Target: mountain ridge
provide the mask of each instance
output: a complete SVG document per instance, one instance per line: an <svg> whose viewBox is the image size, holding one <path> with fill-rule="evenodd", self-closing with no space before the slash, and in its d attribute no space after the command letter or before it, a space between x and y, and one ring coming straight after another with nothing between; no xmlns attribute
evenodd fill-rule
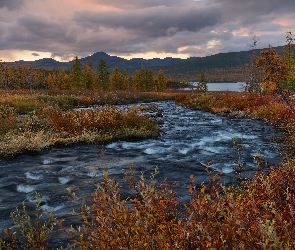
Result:
<svg viewBox="0 0 295 250"><path fill-rule="evenodd" d="M88 61L92 61L94 70L96 68L99 62L100 58L104 59L108 65L111 70L115 65L121 69L139 68L143 66L148 67L165 66L184 62L186 60L192 60L196 58L193 57L186 59L167 57L163 59L157 58L150 59L138 58L126 59L116 56L112 56L106 53L101 51L102 52L97 52L89 56L83 58L79 58L83 67ZM6 65L24 65L31 64L37 67L43 67L62 68L68 70L70 70L72 63L72 61L65 62L61 62L56 60L52 58L43 58L32 61L28 61L20 60L13 62L5 62Z"/></svg>
<svg viewBox="0 0 295 250"><path fill-rule="evenodd" d="M83 68L87 62L92 61L93 69L96 71L100 58L104 59L109 67L110 72L116 66L121 70L126 70L128 75L133 75L135 71L141 68L142 66L153 69L154 73L159 70L162 69L167 77L179 80L195 81L201 70L204 70L209 81L244 81L244 69L253 54L253 50L244 51L220 53L204 57L191 57L186 59L167 57L163 59L158 58L148 59L138 58L126 59L116 56L112 56L104 52L97 52L89 56L80 59ZM36 67L40 67L62 69L69 70L71 69L72 61L66 62L60 62L50 58L44 58L33 61L23 61L23 60L12 62L6 62L6 65L24 65L31 64ZM276 47L272 47L281 55L283 46ZM266 50L265 49L258 49L254 50L258 56L261 50ZM295 48L292 49L295 53Z"/></svg>

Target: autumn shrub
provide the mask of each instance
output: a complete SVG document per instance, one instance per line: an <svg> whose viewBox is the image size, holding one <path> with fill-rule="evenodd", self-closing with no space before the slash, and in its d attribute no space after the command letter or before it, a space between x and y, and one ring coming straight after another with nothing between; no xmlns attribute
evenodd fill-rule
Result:
<svg viewBox="0 0 295 250"><path fill-rule="evenodd" d="M0 123L1 121L0 134L1 138L0 145L0 157L10 157L22 152L33 151L39 151L55 145L68 145L82 143L105 143L113 140L126 139L136 139L154 137L158 136L160 129L159 124L153 119L133 111L121 111L113 106L105 105L107 103L126 103L142 101L167 100L172 98L176 95L161 93L112 92L89 91L85 90L81 91L26 91L20 90L8 91L0 90ZM79 107L86 107L103 103L104 106L96 109L72 109ZM37 138L41 140L38 143Z"/></svg>
<svg viewBox="0 0 295 250"><path fill-rule="evenodd" d="M37 94L39 95L36 95L37 100L39 101L41 105L40 105L41 107L46 105L49 106L56 107L60 108L64 110L68 110L68 109L78 105L78 99L71 95L56 95L54 96L42 94Z"/></svg>
<svg viewBox="0 0 295 250"><path fill-rule="evenodd" d="M148 179L143 173L139 175L131 169L126 171L126 180L129 186L129 198L123 195L123 186L114 179L109 178L105 171L102 181L97 185L93 193L83 199L79 210L71 215L81 217L80 225L69 227L64 226L60 229L68 235L67 249L226 249L295 249L295 187L294 183L295 175L294 162L289 162L287 165L273 169L268 173L257 171L251 180L246 181L239 186L222 186L222 173L213 172L208 164L206 169L210 178L207 184L196 183L196 178L192 175L189 182L187 194L177 194L173 183L169 183L167 179L157 180L157 169ZM17 242L22 249L31 249L25 243L41 231L33 229L43 224L33 225L30 218L26 217L27 222L22 228L17 227L13 229L16 233L6 230L1 234L0 245L5 246ZM179 203L179 195L186 195L191 199L185 203ZM80 200L72 188L68 188L69 193L76 202ZM47 243L45 239L42 243L44 247L39 249L47 249ZM51 232L47 226L48 234L44 239L48 237ZM25 232L29 236L24 236L21 232ZM22 221L23 216L17 222ZM56 225L59 221L53 221ZM15 215L20 210L16 210ZM128 188L125 184L124 189Z"/></svg>
<svg viewBox="0 0 295 250"><path fill-rule="evenodd" d="M144 128L148 130L156 130L156 135L158 132L158 127L155 121L153 121L147 117L139 114L135 111L122 111L117 108L113 106L104 106L99 108L94 109L82 110L76 110L64 112L56 109L51 111L50 117L50 121L55 132L68 134L73 135L80 134L86 131L91 132L98 132L103 133L108 131L115 133L120 133L120 130L131 129L135 129Z"/></svg>
<svg viewBox="0 0 295 250"><path fill-rule="evenodd" d="M276 103L272 102L272 103L262 106L258 108L254 111L252 113L253 117L257 118L262 119L274 126L280 127L283 129L289 124L294 124L295 118L295 113L290 110L285 104L281 103Z"/></svg>
<svg viewBox="0 0 295 250"><path fill-rule="evenodd" d="M19 114L26 114L36 109L38 105L38 101L33 98L18 98L14 100L13 105L17 110Z"/></svg>
<svg viewBox="0 0 295 250"><path fill-rule="evenodd" d="M263 96L251 94L243 93L233 93L228 92L224 93L208 93L205 95L193 95L189 96L180 103L187 106L191 108L195 108L204 110L216 113L230 112L240 110L238 111L243 111L254 118L262 119L271 124L275 126L280 126L284 127L288 124L293 123L295 115L281 99L270 96Z"/></svg>
<svg viewBox="0 0 295 250"><path fill-rule="evenodd" d="M17 154L30 151L40 151L55 145L92 144L98 144L123 139L128 140L157 137L160 131L160 125L156 119L148 117L147 115L141 114L135 110L126 111L120 110L113 106L105 106L93 109L72 110L64 111L59 108L48 107L41 107L27 115L17 116L16 112L12 112L14 109L10 107L3 108L3 114L6 114L2 129L3 131L0 143L0 157L11 157Z"/></svg>
<svg viewBox="0 0 295 250"><path fill-rule="evenodd" d="M290 154L290 159L284 159L282 166L272 167L266 171L259 164L257 170L251 179L241 181L239 185L229 186L223 186L222 174L211 169L209 164L206 168L209 178L208 183L201 184L196 182L196 178L192 175L188 181L187 193L178 194L173 183L169 183L169 179L157 180L157 170L148 178L143 174L138 175L131 169L125 172L127 184L112 179L105 173L102 180L91 195L84 198L78 212L71 216L80 216L81 224L77 226L60 228L68 235L69 239L66 243L68 249L295 249L295 162ZM32 145L38 141L57 141L76 140L81 141L94 139L97 129L115 128L117 135L135 130L140 131L149 129L155 131L159 128L154 121L140 113L145 107L138 107L122 113L110 105L99 109L79 112L54 109L50 111L54 131L59 131L61 137L41 139L42 136L31 141ZM294 149L294 115L280 100L274 98L239 94L235 97L230 93L209 93L204 95L193 95L178 99L183 104L193 108L202 108L214 112L228 112L240 109L256 118L264 120L285 130L288 136L288 146ZM27 216L25 221L30 221L22 227L9 228L2 232L0 240L0 246L4 249L32 249L36 241L30 240L44 231L40 230L40 224L36 225L30 224L32 220ZM46 240L51 232L45 230L44 238L39 238L38 249L47 249L49 244ZM76 137L71 137L70 131L71 126L75 128L77 133ZM180 203L179 196L188 196L188 202ZM39 113L45 118L45 110L37 109L35 114ZM77 196L69 188L69 193L78 201ZM122 193L128 188L128 197ZM95 119L105 119L96 124ZM12 133L8 133L11 137L8 141L13 141ZM99 127L100 122L104 124L104 128ZM103 118L107 113L111 118ZM60 116L62 121L57 121ZM86 126L88 130L82 130Z"/></svg>
<svg viewBox="0 0 295 250"><path fill-rule="evenodd" d="M17 113L15 109L15 108L5 105L0 105L0 125L1 123L0 130L0 135L2 135L13 129L15 129L17 126Z"/></svg>
<svg viewBox="0 0 295 250"><path fill-rule="evenodd" d="M49 249L48 244L48 239L51 234L55 229L60 222L53 216L53 212L42 211L41 204L41 200L40 195L36 194L36 210L33 219L29 214L26 209L24 202L21 209L18 208L10 214L15 225L14 228L8 227L2 231L2 236L0 239L0 249L10 250L23 249L27 250L32 249L45 250Z"/></svg>
<svg viewBox="0 0 295 250"><path fill-rule="evenodd" d="M51 110L50 108L46 108L41 111L41 109L35 110L37 111L29 115L26 115L18 117L18 124L19 124L18 128L18 132L20 133L30 131L28 132L32 132L47 131L51 133L52 129L48 115Z"/></svg>
<svg viewBox="0 0 295 250"><path fill-rule="evenodd" d="M83 107L93 105L105 105L126 104L140 102L162 101L175 99L179 94L175 93L155 92L144 92L122 91L112 91L80 90L55 90L51 89L49 90L38 91L18 90L0 90L0 104L11 106L14 106L19 109L21 113L26 113L41 107L46 106L58 107L63 110L67 110L74 107Z"/></svg>
<svg viewBox="0 0 295 250"><path fill-rule="evenodd" d="M108 178L107 173L104 174L103 181L97 187L92 195L86 198L81 207L81 214L84 222L82 227L75 229L72 228L67 231L78 249L174 249L177 245L178 229L181 221L176 217L178 203L175 196L168 184L164 183L158 186L155 179L146 180L142 174L139 181L135 181L134 174L130 172L127 177L132 189L135 192L131 198L121 198L121 189L119 185L115 180Z"/></svg>
<svg viewBox="0 0 295 250"><path fill-rule="evenodd" d="M176 100L178 104L182 104L187 106L191 108L204 110L205 111L210 111L211 109L211 104L210 106L211 99L211 95L206 93L207 94L195 94L185 98L177 98Z"/></svg>
<svg viewBox="0 0 295 250"><path fill-rule="evenodd" d="M42 130L37 132L33 132L29 131L18 133L14 131L7 132L4 136L1 137L0 144L0 154L1 158L10 158L25 152L36 152L44 150L49 148L55 144L58 139L59 138L55 135L47 132Z"/></svg>
<svg viewBox="0 0 295 250"><path fill-rule="evenodd" d="M114 107L108 106L103 107L94 110L91 109L87 110L75 110L64 112L60 110L56 109L51 111L50 117L51 123L55 132L63 132L71 134L78 134L86 130L91 131L103 131L111 127L115 127L115 124L121 122L119 110Z"/></svg>

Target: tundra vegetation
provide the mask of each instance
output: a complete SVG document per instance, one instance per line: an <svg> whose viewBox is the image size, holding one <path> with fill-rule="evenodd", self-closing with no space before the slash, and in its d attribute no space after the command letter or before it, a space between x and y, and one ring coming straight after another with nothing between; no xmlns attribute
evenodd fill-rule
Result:
<svg viewBox="0 0 295 250"><path fill-rule="evenodd" d="M54 213L42 213L39 196L37 196L36 213L34 217L30 217L24 206L15 210L11 215L15 225L4 230L0 239L0 248L5 249L49 249L51 236L56 229L68 236L68 245L58 249L78 249L295 249L295 170L294 166L295 124L295 115L293 111L295 102L292 98L294 71L294 55L281 57L272 51L271 47L259 55L251 67L260 69L261 79L260 84L253 80L255 86L247 88L248 92L240 93L217 93L202 91L176 94L135 92L105 92L81 91L63 92L55 90L50 92L1 91L1 141L7 141L2 150L13 142L12 138L37 133L29 144L52 141L52 145L76 143L99 143L102 135L107 136L113 133L118 137L128 134L130 130L144 129L144 136L156 136L159 127L155 122L137 114L134 109L123 113L111 106L104 106L96 111L92 110L79 113L70 109L74 106L87 106L98 103L109 104L133 102L139 99L146 100L174 99L178 104L233 117L249 117L262 120L284 133L280 144L283 157L281 165L265 170L262 156L256 156L257 170L251 179L241 180L237 186L224 186L222 182L222 173L211 171L209 162L205 168L211 180L206 184L196 183L193 174L190 178L187 190L191 200L185 204L180 203L173 187L166 179L162 180L157 179L157 170L149 177L138 173L132 168L126 170L125 176L134 194L127 198L121 196L121 186L104 172L102 183L98 183L92 194L81 201L75 190L68 189L69 196L80 205L80 210L71 216L79 216L82 222L79 227L63 228L62 223L54 217ZM234 146L237 150L237 159L241 148L238 140L234 140ZM109 125L111 131L105 131L105 126L100 127L101 123ZM292 46L291 33L287 33L289 41L288 46ZM237 161L237 169L243 164ZM139 73L136 79L142 79ZM48 135L50 139L43 140Z"/></svg>
<svg viewBox="0 0 295 250"><path fill-rule="evenodd" d="M33 151L40 151L56 145L68 145L81 143L96 144L108 142L121 139L137 139L157 137L160 131L160 124L155 120L143 115L135 109L124 111L117 108L112 104L123 104L141 101L152 101L167 100L173 98L174 94L165 93L125 92L112 92L74 91L42 92L22 90L12 91L0 91L0 120L1 124L0 133L0 157L11 157L24 152ZM94 108L82 109L80 107L88 107L92 105L98 105Z"/></svg>

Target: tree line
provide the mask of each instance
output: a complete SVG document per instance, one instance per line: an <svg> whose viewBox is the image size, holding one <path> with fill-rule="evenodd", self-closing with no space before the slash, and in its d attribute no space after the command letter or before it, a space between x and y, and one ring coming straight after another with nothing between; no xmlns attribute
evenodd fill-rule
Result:
<svg viewBox="0 0 295 250"><path fill-rule="evenodd" d="M72 64L71 70L67 71L63 69L50 69L42 67L40 68L35 67L30 64L23 66L19 65L15 66L8 66L3 62L0 61L0 85L2 89L85 89L91 89L108 91L121 90L144 91L162 91L166 88L167 80L162 70L158 70L156 77L152 70L143 67L135 72L134 76L128 76L125 70L121 71L116 65L111 73L105 60L101 58L96 70L93 69L92 62L89 60L83 68L79 58L75 57Z"/></svg>

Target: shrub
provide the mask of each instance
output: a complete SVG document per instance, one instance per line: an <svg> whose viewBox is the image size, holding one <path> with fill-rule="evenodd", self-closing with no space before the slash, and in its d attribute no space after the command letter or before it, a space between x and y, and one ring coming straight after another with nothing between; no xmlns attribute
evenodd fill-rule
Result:
<svg viewBox="0 0 295 250"><path fill-rule="evenodd" d="M128 199L121 196L122 187L113 179L111 179L104 173L102 182L96 186L95 191L89 196L85 197L80 207L80 212L71 216L81 216L82 224L76 227L60 228L69 235L68 249L209 249L293 249L295 245L295 190L294 181L295 175L294 162L290 162L286 166L271 170L269 174L257 171L252 180L248 180L238 187L221 185L221 173L213 172L206 168L209 175L209 183L201 186L195 182L195 177L191 175L188 190L190 201L184 204L179 203L173 184L168 184L167 180L155 181L156 169L149 180L142 174L138 177L132 169L126 171L126 179L130 186ZM9 228L2 233L0 244L5 247L16 246L22 249L47 249L48 244L47 240L58 221L51 216L47 222L40 223L42 217L38 208L35 223L24 213L17 209L12 215L16 224L16 234ZM69 193L77 202L78 196L69 189ZM38 248L32 248L38 244Z"/></svg>
<svg viewBox="0 0 295 250"><path fill-rule="evenodd" d="M2 236L0 239L0 249L10 250L21 249L27 249L25 250L33 249L44 250L48 249L48 238L55 228L60 222L52 215L53 211L44 213L41 208L41 200L39 195L37 193L36 200L36 210L35 217L33 220L26 210L26 207L23 202L22 210L17 208L14 212L12 212L11 216L15 225L14 229L8 228L2 232ZM44 216L46 218L44 221Z"/></svg>
<svg viewBox="0 0 295 250"><path fill-rule="evenodd" d="M8 106L4 105L0 105L0 125L1 123L0 130L0 135L3 135L9 131L15 129L17 126L17 114L15 108Z"/></svg>

